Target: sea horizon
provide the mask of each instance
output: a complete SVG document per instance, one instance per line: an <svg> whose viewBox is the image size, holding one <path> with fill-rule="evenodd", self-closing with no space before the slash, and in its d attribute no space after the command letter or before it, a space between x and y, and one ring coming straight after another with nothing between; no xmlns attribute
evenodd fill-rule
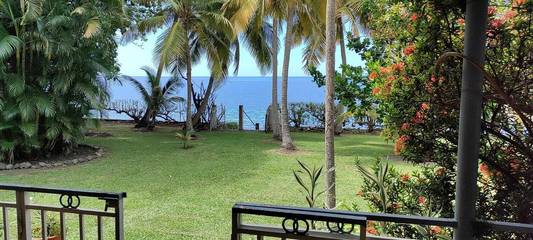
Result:
<svg viewBox="0 0 533 240"><path fill-rule="evenodd" d="M265 115L268 107L271 101L271 80L272 76L230 76L224 80L222 84L215 90L214 95L217 106L224 106L225 110L225 122L238 122L238 107L243 104L244 110L250 119L246 118L244 124L246 129L255 129L254 123L259 123L261 129L264 129ZM308 76L290 76L288 85L288 99L289 103L296 102L303 102L324 103L324 88L320 88L312 81L312 77ZM132 100L142 102L141 96L134 87L130 85L127 81L122 81L122 85L116 82L112 82L110 87L111 97L111 102L115 101ZM206 87L210 76L193 76L193 84L198 88L203 83ZM107 111L106 114L108 119L124 120L131 119L125 115ZM278 79L278 97L281 101L281 76ZM178 92L178 96L185 97L186 90L183 86ZM146 76L130 76L136 79L146 82ZM184 121L185 116L183 114L174 116L180 121ZM170 77L164 76L164 80Z"/></svg>

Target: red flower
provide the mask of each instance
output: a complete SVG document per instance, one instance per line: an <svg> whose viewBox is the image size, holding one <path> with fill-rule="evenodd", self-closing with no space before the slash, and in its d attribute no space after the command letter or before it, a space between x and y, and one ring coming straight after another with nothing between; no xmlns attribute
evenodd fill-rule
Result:
<svg viewBox="0 0 533 240"><path fill-rule="evenodd" d="M369 75L369 79L372 80L376 79L378 76L378 74L377 73L373 71L373 73L372 71Z"/></svg>
<svg viewBox="0 0 533 240"><path fill-rule="evenodd" d="M435 173L436 175L441 177L444 176L445 172L446 172L446 168L442 167L439 167L436 171Z"/></svg>
<svg viewBox="0 0 533 240"><path fill-rule="evenodd" d="M410 17L411 21L413 21L413 22L417 20L418 19L418 15L415 13L413 13Z"/></svg>
<svg viewBox="0 0 533 240"><path fill-rule="evenodd" d="M407 56L412 55L414 53L415 49L415 47L413 43L411 43L404 49L403 53Z"/></svg>
<svg viewBox="0 0 533 240"><path fill-rule="evenodd" d="M419 124L424 122L425 114L419 111L417 112L416 113L414 118L413 116L412 122L416 124Z"/></svg>
<svg viewBox="0 0 533 240"><path fill-rule="evenodd" d="M400 72L404 70L404 68L405 64L402 62L394 64L393 63L392 67L394 70Z"/></svg>
<svg viewBox="0 0 533 240"><path fill-rule="evenodd" d="M403 182L406 182L410 180L410 175L408 174L403 174L400 176L400 180Z"/></svg>
<svg viewBox="0 0 533 240"><path fill-rule="evenodd" d="M527 0L514 0L513 2L513 6L516 7L517 7L524 4L526 1Z"/></svg>
<svg viewBox="0 0 533 240"><path fill-rule="evenodd" d="M401 137L396 140L394 150L395 154L400 154L405 147L405 143L409 140L409 137L405 135L402 135Z"/></svg>
<svg viewBox="0 0 533 240"><path fill-rule="evenodd" d="M388 67L381 67L380 70L382 74L389 74L391 71L392 70Z"/></svg>
<svg viewBox="0 0 533 240"><path fill-rule="evenodd" d="M406 131L410 129L410 124L408 123L403 123L401 127L402 132L403 131Z"/></svg>
<svg viewBox="0 0 533 240"><path fill-rule="evenodd" d="M511 170L516 171L520 170L521 166L520 162L518 160L514 159L510 161L510 164Z"/></svg>
<svg viewBox="0 0 533 240"><path fill-rule="evenodd" d="M380 233L373 227L368 227L367 229L367 233L374 235L378 235Z"/></svg>
<svg viewBox="0 0 533 240"><path fill-rule="evenodd" d="M517 12L513 10L509 10L505 12L501 19L504 21L510 20L510 19L514 18L517 14Z"/></svg>
<svg viewBox="0 0 533 240"><path fill-rule="evenodd" d="M479 166L479 170L485 178L486 177L490 177L491 175L490 169L489 168L487 164L485 163L481 163Z"/></svg>
<svg viewBox="0 0 533 240"><path fill-rule="evenodd" d="M418 202L421 206L422 205L426 203L426 198L422 196L419 196L418 198Z"/></svg>
<svg viewBox="0 0 533 240"><path fill-rule="evenodd" d="M381 92L381 88L377 87L376 87L372 89L372 94L375 95L379 95Z"/></svg>
<svg viewBox="0 0 533 240"><path fill-rule="evenodd" d="M501 27L502 25L503 27L504 21L501 19L494 19L490 22L490 26L493 28L497 29Z"/></svg>
<svg viewBox="0 0 533 240"><path fill-rule="evenodd" d="M420 107L421 110L425 111L429 110L430 107L428 103L422 103Z"/></svg>
<svg viewBox="0 0 533 240"><path fill-rule="evenodd" d="M430 229L432 234L440 234L442 230L441 227L437 226L432 226Z"/></svg>
<svg viewBox="0 0 533 240"><path fill-rule="evenodd" d="M492 15L496 14L497 10L497 8L493 6L490 6L488 9L488 15Z"/></svg>
<svg viewBox="0 0 533 240"><path fill-rule="evenodd" d="M465 20L462 18L461 18L457 20L457 23L460 25L464 25L465 24Z"/></svg>
<svg viewBox="0 0 533 240"><path fill-rule="evenodd" d="M387 77L387 82L390 83L391 83L396 80L395 76L391 75L392 76Z"/></svg>

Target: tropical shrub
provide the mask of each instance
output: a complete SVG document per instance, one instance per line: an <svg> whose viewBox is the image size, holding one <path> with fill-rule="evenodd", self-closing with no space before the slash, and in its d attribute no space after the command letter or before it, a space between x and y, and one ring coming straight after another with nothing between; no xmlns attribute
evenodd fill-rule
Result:
<svg viewBox="0 0 533 240"><path fill-rule="evenodd" d="M0 144L0 161L12 163L17 159L31 159L44 155L70 152L77 144L82 137L84 128L89 124L94 110L101 110L107 97L106 81L114 76L119 71L115 61L117 45L114 38L116 31L124 25L121 1L101 1L93 0L85 1L41 0L37 1L19 0L0 0Z"/></svg>
<svg viewBox="0 0 533 240"><path fill-rule="evenodd" d="M361 6L366 14L363 18L371 35L371 40L354 38L350 43L351 47L359 53L365 62L366 84L372 88L372 98L377 101L386 129L383 135L395 140L395 150L407 160L415 162L432 162L440 168L444 179L455 179L461 75L461 61L460 54L448 54L442 59L441 55L447 52L462 53L465 27L464 13L465 1L384 1L364 1ZM533 48L533 0L498 1L493 0L489 12L489 21L487 33L487 43L480 154L479 198L477 202L478 218L485 219L526 223L533 223L533 201L530 187L533 183L533 139L530 134L533 129L532 114L533 100L531 88L533 55L529 54ZM428 197L434 199L443 198L450 202L454 199L455 182L451 181L441 190ZM480 238L493 239L531 239L530 234L492 233ZM453 217L453 207L444 205L440 214L445 217ZM433 184L435 179L429 178L429 182Z"/></svg>
<svg viewBox="0 0 533 240"><path fill-rule="evenodd" d="M304 125L308 117L306 113L307 109L305 103L300 102L298 103L289 103L288 109L289 113L289 120L291 125L296 128L300 128L303 124Z"/></svg>
<svg viewBox="0 0 533 240"><path fill-rule="evenodd" d="M446 197L437 197L439 192L445 190L452 180L446 177L442 168L436 168L427 166L422 169L411 174L407 173L403 174L398 171L393 167L378 160L369 170L356 163L357 171L363 176L363 186L357 195L368 201L370 210L377 212L407 215L415 215L431 217L441 217L442 210L451 207L451 204ZM451 239L451 230L435 226L425 226L404 224L386 223L375 223L373 222L369 224L367 231L374 235L382 235L400 237L412 239Z"/></svg>

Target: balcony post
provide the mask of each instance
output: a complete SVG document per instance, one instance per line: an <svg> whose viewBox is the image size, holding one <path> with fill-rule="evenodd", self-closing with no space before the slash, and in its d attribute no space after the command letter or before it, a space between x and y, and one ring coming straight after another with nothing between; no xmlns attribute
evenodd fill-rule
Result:
<svg viewBox="0 0 533 240"><path fill-rule="evenodd" d="M476 213L476 202L478 191L477 187L478 165L480 142L481 116L482 108L482 86L484 78L482 71L464 59L463 64L460 111L459 128L457 173L456 184L456 196L455 217L459 226L455 229L454 236L454 240L466 240L475 239L474 232L474 225ZM467 0L466 13L465 19L466 23L464 50L464 55L469 59L483 66L486 41L486 33L488 4L488 0Z"/></svg>
<svg viewBox="0 0 533 240"><path fill-rule="evenodd" d="M31 212L25 208L30 203L29 194L24 191L16 191L16 200L17 222L17 232L18 240L32 240Z"/></svg>
<svg viewBox="0 0 533 240"><path fill-rule="evenodd" d="M123 198L121 197L116 200L115 213L115 239L118 240L124 240L124 207Z"/></svg>

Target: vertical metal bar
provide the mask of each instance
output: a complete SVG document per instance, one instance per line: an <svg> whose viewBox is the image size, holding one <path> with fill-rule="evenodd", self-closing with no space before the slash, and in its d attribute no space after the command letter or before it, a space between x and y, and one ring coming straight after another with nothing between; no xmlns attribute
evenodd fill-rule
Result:
<svg viewBox="0 0 533 240"><path fill-rule="evenodd" d="M115 211L115 239L118 240L124 240L124 219L123 200L122 198L118 198L117 201Z"/></svg>
<svg viewBox="0 0 533 240"><path fill-rule="evenodd" d="M459 136L456 195L456 202L455 217L458 223L458 227L454 232L454 239L459 240L464 240L475 239L474 234L474 226L476 210L477 186L477 178L480 138L482 102L482 85L484 77L482 71L472 64L467 61L463 61L462 86L461 95ZM487 15L488 9L488 0L468 0L466 8L466 24L464 50L464 55L471 60L483 67L486 38Z"/></svg>
<svg viewBox="0 0 533 240"><path fill-rule="evenodd" d="M64 212L60 212L60 232L61 238L62 240L66 240L67 236L66 235L65 216Z"/></svg>
<svg viewBox="0 0 533 240"><path fill-rule="evenodd" d="M3 223L3 236L4 234L3 240L9 240L9 226L8 213L8 209L6 207L2 207Z"/></svg>
<svg viewBox="0 0 533 240"><path fill-rule="evenodd" d="M41 234L42 240L47 240L48 234L47 217L47 212L45 210L41 210L40 212L41 218Z"/></svg>
<svg viewBox="0 0 533 240"><path fill-rule="evenodd" d="M80 240L84 240L85 239L84 236L84 216L83 214L79 214L79 233L80 237L79 238Z"/></svg>
<svg viewBox="0 0 533 240"><path fill-rule="evenodd" d="M232 212L232 231L231 240L240 240L241 238L240 234L238 232L239 229L241 224L241 214L235 211L235 209L233 209Z"/></svg>
<svg viewBox="0 0 533 240"><path fill-rule="evenodd" d="M103 234L103 228L104 228L103 224L103 220L101 216L98 216L97 219L97 238L98 240L102 240L104 239Z"/></svg>
<svg viewBox="0 0 533 240"><path fill-rule="evenodd" d="M244 110L243 105L239 105L239 131L242 131L243 130L244 114Z"/></svg>
<svg viewBox="0 0 533 240"><path fill-rule="evenodd" d="M264 240L264 237L260 235L257 235L257 240Z"/></svg>
<svg viewBox="0 0 533 240"><path fill-rule="evenodd" d="M361 240L366 240L366 224L364 225L360 225L360 229L359 238Z"/></svg>
<svg viewBox="0 0 533 240"><path fill-rule="evenodd" d="M32 236L31 217L31 212L25 208L29 203L29 194L23 191L16 191L17 220L18 240L31 240Z"/></svg>

